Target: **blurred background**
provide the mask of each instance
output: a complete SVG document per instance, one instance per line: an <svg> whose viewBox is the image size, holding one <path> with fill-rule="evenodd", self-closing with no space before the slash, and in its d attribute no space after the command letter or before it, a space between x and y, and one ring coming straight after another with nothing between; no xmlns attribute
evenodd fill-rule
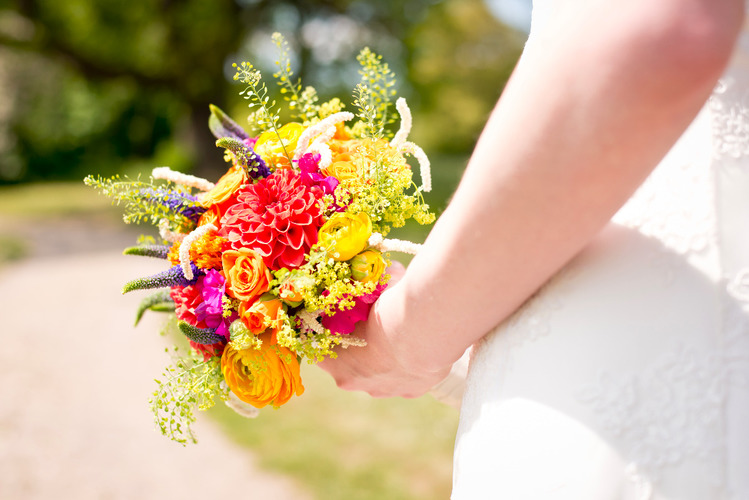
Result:
<svg viewBox="0 0 749 500"><path fill-rule="evenodd" d="M270 34L281 31L292 46L293 72L318 90L322 102L336 95L346 102L359 78L355 56L365 45L383 56L398 77L398 95L406 97L415 117L411 139L425 149L433 163L434 190L426 200L439 214L457 184L471 150L520 53L530 21L530 0L331 0L309 1L255 0L0 0L0 284L17 267L27 272L55 259L69 259L98 252L115 256L104 265L117 265L117 250L133 243L136 236L147 229L122 226L119 210L80 182L86 174L145 176L157 165L216 179L226 168L207 126L208 104L217 104L242 124L249 111L238 93L243 88L232 81L232 62L251 61L262 71L272 93L275 50ZM374 401L360 395L343 394L312 366L305 377L308 392L293 411L279 411L249 423L220 408L208 414L235 444L256 454L261 466L292 477L315 498L448 498L453 440L458 413L427 398L414 401ZM280 431L297 443L292 454L278 436ZM427 231L416 228L405 236L422 241ZM0 300L6 313L10 311L9 300Z"/></svg>

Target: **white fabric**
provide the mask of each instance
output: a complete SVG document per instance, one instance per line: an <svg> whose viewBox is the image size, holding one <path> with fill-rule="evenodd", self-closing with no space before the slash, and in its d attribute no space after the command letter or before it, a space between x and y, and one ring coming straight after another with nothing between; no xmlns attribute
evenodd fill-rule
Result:
<svg viewBox="0 0 749 500"><path fill-rule="evenodd" d="M698 500L749 500L749 30L745 30L731 64L703 111L662 163L593 243L519 310L474 348L456 443L453 499ZM535 10L532 33L548 11Z"/></svg>

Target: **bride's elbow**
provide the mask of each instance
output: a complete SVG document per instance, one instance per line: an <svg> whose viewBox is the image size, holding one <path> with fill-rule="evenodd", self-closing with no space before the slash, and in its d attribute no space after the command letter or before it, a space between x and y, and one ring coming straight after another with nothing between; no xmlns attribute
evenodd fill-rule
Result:
<svg viewBox="0 0 749 500"><path fill-rule="evenodd" d="M662 10L651 26L655 44L652 55L663 71L669 71L674 79L683 79L686 83L712 82L719 77L729 60L744 20L744 0L711 0L686 2L673 0L662 4Z"/></svg>

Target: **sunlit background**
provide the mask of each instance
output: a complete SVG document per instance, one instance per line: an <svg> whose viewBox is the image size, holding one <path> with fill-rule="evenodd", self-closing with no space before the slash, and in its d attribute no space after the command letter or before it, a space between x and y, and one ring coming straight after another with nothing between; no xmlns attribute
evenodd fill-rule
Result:
<svg viewBox="0 0 749 500"><path fill-rule="evenodd" d="M91 255L111 266L118 266L118 249L131 243L145 228L124 228L118 210L80 182L86 174L139 176L162 165L214 179L225 170L222 151L216 148L207 126L209 103L223 108L241 124L249 112L232 77L232 62L251 61L269 77L274 70L273 31L282 32L293 48L293 70L325 100L336 95L346 102L359 78L355 56L365 45L383 56L398 77L398 94L407 98L415 116L412 138L432 159L435 190L426 200L439 213L457 184L471 150L521 51L530 21L529 0L331 0L309 1L250 0L0 0L0 308L5 316L14 309L14 301L34 302L35 297L18 296L7 282L18 273L32 273L36 269L70 270ZM458 413L425 397L416 401L376 401L338 391L318 369L307 368L307 393L297 404L248 423L221 408L207 413L231 442L257 456L259 466L290 478L313 498L385 498L389 499L448 498L452 447ZM62 289L56 299L70 314L56 319L56 329L86 314L95 304L82 304ZM0 448L0 466L20 467L17 455L24 442ZM8 411L0 411L0 441L19 434ZM10 393L10 381L20 377L4 359L2 396ZM2 336L16 339L33 333L4 327ZM97 412L92 404L78 403L84 413ZM408 235L417 240L425 238L425 231ZM7 477L0 474L0 497ZM142 394L144 412L149 394Z"/></svg>

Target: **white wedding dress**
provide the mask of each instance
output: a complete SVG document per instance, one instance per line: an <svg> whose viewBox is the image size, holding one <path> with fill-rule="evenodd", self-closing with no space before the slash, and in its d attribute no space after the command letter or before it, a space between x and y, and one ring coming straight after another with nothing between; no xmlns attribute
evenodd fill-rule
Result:
<svg viewBox="0 0 749 500"><path fill-rule="evenodd" d="M749 30L746 26L731 64L701 114L650 177L595 241L519 310L474 347L456 442L453 499L698 500L749 500ZM536 1L531 38L553 9L554 0Z"/></svg>

